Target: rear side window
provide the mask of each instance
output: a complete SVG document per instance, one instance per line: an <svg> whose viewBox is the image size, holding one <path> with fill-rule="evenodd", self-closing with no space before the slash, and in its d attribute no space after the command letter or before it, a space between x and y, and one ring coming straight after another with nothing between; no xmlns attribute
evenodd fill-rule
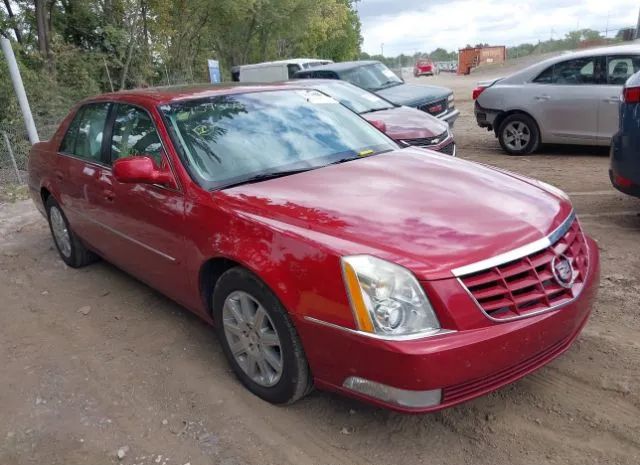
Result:
<svg viewBox="0 0 640 465"><path fill-rule="evenodd" d="M313 72L313 76L314 78L325 79L338 79L338 77L336 73L332 71L315 71Z"/></svg>
<svg viewBox="0 0 640 465"><path fill-rule="evenodd" d="M636 72L640 71L640 56L607 56L607 83L613 85L624 85L627 79Z"/></svg>
<svg viewBox="0 0 640 465"><path fill-rule="evenodd" d="M60 152L71 154L75 153L74 152L75 144L77 138L78 130L83 111L83 108L80 108L77 112L68 129L65 135L60 148Z"/></svg>
<svg viewBox="0 0 640 465"><path fill-rule="evenodd" d="M113 134L111 142L111 161L131 156L142 155L150 156L155 161L158 166L162 166L162 145L154 124L148 113L142 109L131 105L118 104L116 108L116 113L113 128Z"/></svg>
<svg viewBox="0 0 640 465"><path fill-rule="evenodd" d="M584 57L557 63L544 70L533 82L544 84L571 85L584 85L597 84L598 80L596 77L596 59L593 57Z"/></svg>
<svg viewBox="0 0 640 465"><path fill-rule="evenodd" d="M106 121L110 105L109 103L96 103L86 105L80 109L70 126L64 139L60 151L85 159L98 162L101 161L102 143Z"/></svg>

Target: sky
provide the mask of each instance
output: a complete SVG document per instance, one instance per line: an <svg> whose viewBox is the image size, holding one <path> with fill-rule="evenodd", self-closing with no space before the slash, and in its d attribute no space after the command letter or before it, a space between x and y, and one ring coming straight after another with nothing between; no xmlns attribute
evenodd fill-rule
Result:
<svg viewBox="0 0 640 465"><path fill-rule="evenodd" d="M413 0L361 0L356 3L362 24L363 50L370 54L379 54L383 43L384 56L395 56L401 53L412 54L418 51L429 52L439 47L449 50L456 50L469 44L486 43L493 45L517 45L521 43L563 37L566 32L577 29L590 28L604 32L608 29L608 36L613 38L618 28L636 25L640 1L636 0Z"/></svg>

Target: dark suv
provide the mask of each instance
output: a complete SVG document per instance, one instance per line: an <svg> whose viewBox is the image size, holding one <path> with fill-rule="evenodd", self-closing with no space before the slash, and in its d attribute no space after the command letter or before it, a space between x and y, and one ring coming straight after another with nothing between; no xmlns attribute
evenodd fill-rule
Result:
<svg viewBox="0 0 640 465"><path fill-rule="evenodd" d="M609 173L613 186L620 191L640 198L640 71L628 79L622 93L622 102L620 106L619 130L612 138L610 168Z"/></svg>
<svg viewBox="0 0 640 465"><path fill-rule="evenodd" d="M337 79L347 81L357 86L377 94L386 99L396 104L417 108L447 122L452 127L460 112L455 108L453 92L445 87L407 84L392 71L383 64L377 61L355 61L348 62L334 63L297 72L293 78Z"/></svg>

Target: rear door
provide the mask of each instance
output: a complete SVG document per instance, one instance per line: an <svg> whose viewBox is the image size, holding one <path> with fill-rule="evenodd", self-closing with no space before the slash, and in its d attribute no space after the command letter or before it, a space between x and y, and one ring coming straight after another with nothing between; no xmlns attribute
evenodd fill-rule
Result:
<svg viewBox="0 0 640 465"><path fill-rule="evenodd" d="M602 91L600 94L598 118L598 142L604 145L609 145L612 137L618 129L618 125L620 97L624 84L628 78L636 72L640 70L640 55L611 55L606 57L606 83L602 87Z"/></svg>
<svg viewBox="0 0 640 465"><path fill-rule="evenodd" d="M65 135L58 152L59 158L54 176L58 185L59 201L74 231L86 242L95 249L99 245L104 246L108 238L103 228L98 225L95 220L99 215L96 208L100 201L102 191L99 185L101 176L106 165L104 157L105 142L104 135L105 127L111 104L106 102L98 102L85 105L78 110Z"/></svg>
<svg viewBox="0 0 640 465"><path fill-rule="evenodd" d="M526 99L529 103L529 109L543 131L543 142L579 143L592 144L596 142L598 127L598 116L599 92L601 88L600 65L597 57L581 57L560 62L550 66L534 79L528 86Z"/></svg>

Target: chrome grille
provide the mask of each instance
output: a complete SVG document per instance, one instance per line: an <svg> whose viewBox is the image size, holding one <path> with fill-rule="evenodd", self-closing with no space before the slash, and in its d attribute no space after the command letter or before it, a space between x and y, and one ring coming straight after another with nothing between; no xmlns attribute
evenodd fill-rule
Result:
<svg viewBox="0 0 640 465"><path fill-rule="evenodd" d="M474 299L486 315L495 320L509 320L544 311L570 301L581 292L588 269L588 253L585 239L578 221L575 218L565 233L554 243L543 249L518 259L458 278ZM565 288L555 277L552 263L556 257L565 256L571 263L573 270L573 283Z"/></svg>
<svg viewBox="0 0 640 465"><path fill-rule="evenodd" d="M438 134L440 135L424 138L404 139L401 141L408 145L415 146L420 146L424 147L434 145L440 143L448 137L448 131Z"/></svg>
<svg viewBox="0 0 640 465"><path fill-rule="evenodd" d="M428 113L432 115L437 115L447 110L448 108L448 102L447 98L425 104L419 105L417 108Z"/></svg>

